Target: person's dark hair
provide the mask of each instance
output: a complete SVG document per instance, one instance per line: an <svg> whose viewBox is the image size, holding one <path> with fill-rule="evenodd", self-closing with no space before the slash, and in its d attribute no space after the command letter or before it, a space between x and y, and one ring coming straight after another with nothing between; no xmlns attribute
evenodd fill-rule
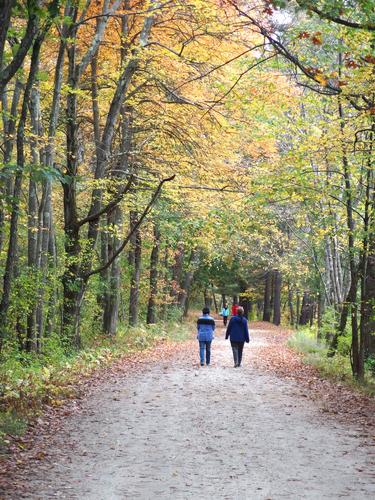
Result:
<svg viewBox="0 0 375 500"><path fill-rule="evenodd" d="M244 308L241 306L239 306L237 310L237 315L239 316L243 316L244 314Z"/></svg>
<svg viewBox="0 0 375 500"><path fill-rule="evenodd" d="M210 313L210 309L208 307L204 307L202 310L203 315L204 314L208 314Z"/></svg>

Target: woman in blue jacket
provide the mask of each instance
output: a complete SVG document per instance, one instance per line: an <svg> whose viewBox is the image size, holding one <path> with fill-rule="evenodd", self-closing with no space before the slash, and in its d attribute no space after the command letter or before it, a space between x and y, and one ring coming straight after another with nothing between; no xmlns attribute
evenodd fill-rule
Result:
<svg viewBox="0 0 375 500"><path fill-rule="evenodd" d="M244 343L248 343L250 340L247 320L244 316L244 311L243 307L238 307L237 314L231 318L226 331L226 339L230 338L231 345L233 353L234 363L234 367L239 367L241 366Z"/></svg>
<svg viewBox="0 0 375 500"><path fill-rule="evenodd" d="M224 327L225 325L226 327L229 314L229 307L225 304L224 303L220 314L223 318Z"/></svg>
<svg viewBox="0 0 375 500"><path fill-rule="evenodd" d="M205 355L206 353L206 365L209 366L210 364L211 350L211 343L214 337L215 324L215 320L209 315L210 311L208 307L204 307L202 311L203 315L198 319L197 324L197 337L199 341L200 357L200 365L204 367Z"/></svg>

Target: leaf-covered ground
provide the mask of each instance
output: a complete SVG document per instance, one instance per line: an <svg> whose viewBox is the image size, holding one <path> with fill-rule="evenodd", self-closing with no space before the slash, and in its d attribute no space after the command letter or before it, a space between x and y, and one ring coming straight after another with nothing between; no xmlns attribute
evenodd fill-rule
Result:
<svg viewBox="0 0 375 500"><path fill-rule="evenodd" d="M152 350L125 358L82 382L79 397L59 407L49 407L21 439L13 440L10 457L2 464L2 493L5 498L122 498L303 498L373 498L375 494L374 431L374 400L342 385L320 378L316 370L303 364L299 356L284 344L288 332L264 323L254 323L252 327L254 342L245 348L245 361L242 369L233 369L229 345L220 332L213 346L213 365L208 368L198 368L196 340L176 343L161 342Z"/></svg>
<svg viewBox="0 0 375 500"><path fill-rule="evenodd" d="M362 427L363 433L375 436L375 399L342 382L326 379L321 376L316 368L303 362L302 356L287 346L286 342L290 332L274 325L258 322L253 324L253 329L266 341L254 347L254 366L264 372L270 372L295 382L301 387L305 389L304 396L314 400L322 412L333 415L343 421L347 421Z"/></svg>

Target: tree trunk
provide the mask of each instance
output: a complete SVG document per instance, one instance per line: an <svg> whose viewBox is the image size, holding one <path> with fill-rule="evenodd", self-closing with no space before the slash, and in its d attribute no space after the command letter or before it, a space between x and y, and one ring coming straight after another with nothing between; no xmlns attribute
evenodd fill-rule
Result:
<svg viewBox="0 0 375 500"><path fill-rule="evenodd" d="M7 319L7 315L10 303L13 275L16 263L18 240L17 236L18 232L18 224L23 175L25 164L25 153L24 149L25 135L25 128L32 87L37 72L39 56L42 40L42 38L38 38L34 44L27 83L25 88L20 118L17 130L17 162L18 170L15 178L13 194L10 228L10 232L5 270L3 278L3 289L2 298L0 304L0 349L2 348L2 344L6 334Z"/></svg>
<svg viewBox="0 0 375 500"><path fill-rule="evenodd" d="M211 284L212 295L215 311L217 315L219 311L218 310L218 306L215 294L213 285Z"/></svg>
<svg viewBox="0 0 375 500"><path fill-rule="evenodd" d="M173 265L172 270L172 275L170 295L171 295L173 305L178 303L178 298L181 288L182 274L184 253L184 249L182 245L179 245L175 252L175 256Z"/></svg>
<svg viewBox="0 0 375 500"><path fill-rule="evenodd" d="M5 92L2 96L3 114L3 134L4 138L3 151L3 172L5 172L11 160L15 139L17 112L18 106L23 86L19 80L17 79L15 83L10 111L10 116L8 116L8 112L9 112L6 99L7 95ZM11 196L13 189L12 177L10 176L4 180L0 180L0 251L2 250L4 242L5 203L8 197Z"/></svg>
<svg viewBox="0 0 375 500"><path fill-rule="evenodd" d="M41 279L40 272L40 250L42 234L41 228L42 224L41 215L43 210L42 205L39 206L37 190L37 185L30 172L28 196L28 268L30 276L35 276L38 283ZM37 83L32 90L30 98L30 106L31 127L33 136L30 142L31 146L31 157L34 165L38 165L42 164L42 155L39 142L43 132L41 121L40 98L39 87ZM38 351L37 338L37 314L39 287L35 300L31 305L31 309L27 316L26 351Z"/></svg>
<svg viewBox="0 0 375 500"><path fill-rule="evenodd" d="M375 357L375 239L373 235L370 248L367 265L367 270L364 287L365 291L363 299L363 307L361 316L362 334L364 337L364 341L365 357Z"/></svg>
<svg viewBox="0 0 375 500"><path fill-rule="evenodd" d="M210 308L211 306L211 298L209 294L209 292L207 287L205 287L203 295L204 301L204 306Z"/></svg>
<svg viewBox="0 0 375 500"><path fill-rule="evenodd" d="M301 312L299 318L299 324L303 326L307 325L309 323L310 317L311 312L310 311L311 307L309 294L308 292L304 292L302 301Z"/></svg>
<svg viewBox="0 0 375 500"><path fill-rule="evenodd" d="M38 267L42 275L42 283L38 295L38 301L36 311L37 347L37 351L40 352L42 339L44 335L45 325L47 334L49 334L54 330L56 322L56 308L58 292L55 284L48 300L48 315L45 319L45 290L48 278L49 255L51 258L51 266L55 268L57 264L56 249L54 238L52 204L52 183L50 179L46 179L43 184L43 188L39 219L38 244ZM48 170L52 169L54 160L54 140L56 133L60 108L60 104L63 73L64 58L66 43L64 37L60 44L56 65L54 79L54 86L52 104L49 117L48 134L48 143L45 150L44 159L44 163ZM67 30L64 28L63 33Z"/></svg>
<svg viewBox="0 0 375 500"><path fill-rule="evenodd" d="M317 306L317 321L318 331L317 336L318 340L322 340L321 332L322 320L324 304L324 297L322 293L319 293L318 297Z"/></svg>
<svg viewBox="0 0 375 500"><path fill-rule="evenodd" d="M250 321L253 317L253 312L254 304L253 302L248 300L248 316L247 316Z"/></svg>
<svg viewBox="0 0 375 500"><path fill-rule="evenodd" d="M156 223L154 225L154 241L150 259L150 292L148 304L147 315L147 324L153 324L157 322L157 305L158 283L158 269L160 246L160 232L158 227Z"/></svg>
<svg viewBox="0 0 375 500"><path fill-rule="evenodd" d="M370 145L367 164L366 181L366 194L363 239L363 246L361 266L361 315L360 330L361 340L360 344L361 352L361 357L364 359L375 356L375 195L374 174L372 158L374 141ZM375 132L375 124L373 121L372 129L373 137Z"/></svg>
<svg viewBox="0 0 375 500"><path fill-rule="evenodd" d="M297 291L296 308L295 320L295 324L296 328L298 328L300 315L301 299L300 295L300 291L298 289Z"/></svg>
<svg viewBox="0 0 375 500"><path fill-rule="evenodd" d="M169 303L168 301L170 292L169 285L169 272L168 259L169 251L168 253L169 248L168 239L165 242L163 262L162 266L162 270L163 274L162 273L163 283L162 294L163 298L161 307L160 311L160 315L163 320L165 320L167 316L167 312Z"/></svg>
<svg viewBox="0 0 375 500"><path fill-rule="evenodd" d="M265 278L264 299L263 320L264 321L270 322L271 318L271 296L272 278L272 274L269 270L266 274Z"/></svg>
<svg viewBox="0 0 375 500"><path fill-rule="evenodd" d="M129 263L131 267L131 281L129 303L129 325L134 326L138 323L139 305L139 290L141 270L141 256L142 250L140 229L136 230L131 238L131 248L129 252ZM130 228L134 227L137 220L137 213L134 211L130 211Z"/></svg>
<svg viewBox="0 0 375 500"><path fill-rule="evenodd" d="M276 326L280 325L281 319L281 283L282 285L281 275L280 271L276 270L274 272L274 290L273 313L273 322Z"/></svg>
<svg viewBox="0 0 375 500"><path fill-rule="evenodd" d="M223 308L226 304L227 305L226 295L224 294L222 294L222 299L221 304L222 302L222 306Z"/></svg>
<svg viewBox="0 0 375 500"><path fill-rule="evenodd" d="M121 272L119 258L118 258L113 261L110 270L109 282L106 293L105 307L103 317L103 323L104 331L107 335L112 336L116 335L118 321L120 300L120 292ZM109 218L109 223L118 230L122 223L122 210L118 205ZM118 250L120 244L120 240L116 234L115 234L109 238L108 257L111 258L114 253Z"/></svg>
<svg viewBox="0 0 375 500"><path fill-rule="evenodd" d="M198 258L198 251L195 249L193 249L190 254L189 262L188 264L188 268L185 274L184 279L180 293L178 299L179 305L182 311L185 317L187 313L187 302L189 298L189 295L194 276L197 262Z"/></svg>
<svg viewBox="0 0 375 500"><path fill-rule="evenodd" d="M79 269L80 271L81 250L77 206L77 181L79 154L77 108L77 93L73 91L67 93L66 122L66 162L65 181L63 185L64 219L65 245L65 252L67 259L67 264L62 278L63 290L62 338L67 350L81 348L81 339L79 329L79 310L84 284L80 278ZM73 28L69 33L70 40L67 47L68 63L68 84L71 89L77 89L79 83L77 74L75 37L77 28ZM74 6L70 15L72 22L76 22L78 7Z"/></svg>
<svg viewBox="0 0 375 500"><path fill-rule="evenodd" d="M352 370L355 377L360 379L363 377L364 369L363 360L360 351L360 340L358 328L357 294L358 280L358 271L355 256L354 224L353 211L353 199L351 182L351 178L345 143L344 132L345 123L343 109L340 96L338 98L338 108L340 120L340 127L342 135L342 159L345 188L346 219L348 232L348 246L350 274L351 283L349 292L341 314L339 330L334 337L332 341L330 351L333 352L337 349L338 336L344 333L349 312L351 316L352 338Z"/></svg>
<svg viewBox="0 0 375 500"><path fill-rule="evenodd" d="M106 284L106 288L104 298L104 308L103 321L104 331L109 335L115 335L116 333L119 315L120 301L121 268L119 258L115 258L109 269L104 270L101 274L103 282ZM121 158L116 164L116 168L111 177L117 181L123 181L130 169L130 153L132 141L132 108L124 105L121 110L122 114L122 120L120 128L121 136ZM104 239L102 243L102 262L105 263L117 252L121 243L119 238L115 235L110 238L108 230L108 234L101 234ZM96 118L94 122L94 135L99 145L99 112L96 101L97 100L96 67L96 58L94 58L92 67L93 83L93 113ZM107 218L107 223L117 231L120 229L123 219L123 211L119 203ZM132 296L130 300L135 300Z"/></svg>
<svg viewBox="0 0 375 500"><path fill-rule="evenodd" d="M289 324L292 326L294 326L295 322L294 316L293 297L293 292L290 286L290 283L288 283L288 298L289 316Z"/></svg>
<svg viewBox="0 0 375 500"><path fill-rule="evenodd" d="M315 314L316 304L314 300L312 300L310 306L310 315L309 319L310 327L312 327L314 322Z"/></svg>
<svg viewBox="0 0 375 500"><path fill-rule="evenodd" d="M37 275L37 244L38 222L38 209L37 188L36 184L32 179L32 175L30 173L28 197L28 266L30 275L35 275L37 280L40 278ZM36 351L36 302L31 305L31 309L27 316L27 331L25 348L27 352ZM35 158L35 152L34 154L34 160Z"/></svg>

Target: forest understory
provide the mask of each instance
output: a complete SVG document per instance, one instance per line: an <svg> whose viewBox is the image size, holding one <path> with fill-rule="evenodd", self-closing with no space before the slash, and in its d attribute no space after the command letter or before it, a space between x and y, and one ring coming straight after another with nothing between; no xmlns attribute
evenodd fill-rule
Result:
<svg viewBox="0 0 375 500"><path fill-rule="evenodd" d="M213 365L199 368L197 342L194 338L177 343L163 342L147 352L120 360L105 370L97 373L85 385L80 398L66 402L61 408L47 410L24 435L13 443L12 454L2 468L2 492L5 498L83 498L92 499L149 498L156 495L160 498L210 498L244 498L275 499L293 496L300 498L373 498L375 490L375 403L373 399L342 384L321 378L315 369L302 363L301 356L285 345L290 332L265 322L251 323L252 340L244 354L244 366L238 370L233 368L229 342L224 340L224 330L218 325L218 333L213 345Z"/></svg>

